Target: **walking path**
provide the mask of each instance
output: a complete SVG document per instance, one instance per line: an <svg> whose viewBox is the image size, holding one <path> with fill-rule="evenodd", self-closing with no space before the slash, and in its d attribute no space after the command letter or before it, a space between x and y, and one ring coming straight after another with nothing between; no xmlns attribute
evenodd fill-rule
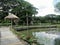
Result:
<svg viewBox="0 0 60 45"><path fill-rule="evenodd" d="M0 31L1 35L0 40L0 45L23 45L25 44L21 44L23 43L11 32L9 27L0 27Z"/></svg>

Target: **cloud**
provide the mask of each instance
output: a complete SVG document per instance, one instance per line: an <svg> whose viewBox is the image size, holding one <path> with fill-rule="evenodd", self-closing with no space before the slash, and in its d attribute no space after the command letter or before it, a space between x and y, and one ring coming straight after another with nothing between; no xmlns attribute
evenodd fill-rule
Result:
<svg viewBox="0 0 60 45"><path fill-rule="evenodd" d="M29 2L39 9L38 12L39 13L35 16L44 16L48 14L56 14L56 12L54 12L54 8L53 4L54 6L53 1L55 0L25 0Z"/></svg>
<svg viewBox="0 0 60 45"><path fill-rule="evenodd" d="M27 1L34 5L34 6L40 8L38 7L49 6L50 5L51 7L51 2L54 0L25 0Z"/></svg>

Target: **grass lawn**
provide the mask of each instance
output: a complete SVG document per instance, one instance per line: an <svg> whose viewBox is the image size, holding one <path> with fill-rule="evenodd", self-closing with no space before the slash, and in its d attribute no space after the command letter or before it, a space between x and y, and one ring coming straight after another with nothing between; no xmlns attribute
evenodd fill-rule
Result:
<svg viewBox="0 0 60 45"><path fill-rule="evenodd" d="M14 33L20 36L23 34L25 35L29 34L28 35L32 36L32 33L35 32L47 31L49 31L49 28L42 28L40 29L33 29L29 30L19 31L13 30Z"/></svg>

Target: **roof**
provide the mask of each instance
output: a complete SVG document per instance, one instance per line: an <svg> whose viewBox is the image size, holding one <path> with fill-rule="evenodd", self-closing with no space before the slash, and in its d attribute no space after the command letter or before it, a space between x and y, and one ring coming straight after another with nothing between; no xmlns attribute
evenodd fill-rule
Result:
<svg viewBox="0 0 60 45"><path fill-rule="evenodd" d="M16 15L9 13L9 15L4 18L6 19L19 19Z"/></svg>

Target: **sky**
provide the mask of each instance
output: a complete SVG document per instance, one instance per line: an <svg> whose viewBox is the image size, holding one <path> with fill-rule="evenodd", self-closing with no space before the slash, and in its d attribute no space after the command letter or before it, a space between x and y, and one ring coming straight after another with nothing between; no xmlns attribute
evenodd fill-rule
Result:
<svg viewBox="0 0 60 45"><path fill-rule="evenodd" d="M39 13L35 16L44 16L48 14L54 14L59 15L60 13L55 12L54 10L55 8L54 9L54 4L55 4L60 1L60 0L25 0L29 2L33 5L33 6L39 9L38 12Z"/></svg>

